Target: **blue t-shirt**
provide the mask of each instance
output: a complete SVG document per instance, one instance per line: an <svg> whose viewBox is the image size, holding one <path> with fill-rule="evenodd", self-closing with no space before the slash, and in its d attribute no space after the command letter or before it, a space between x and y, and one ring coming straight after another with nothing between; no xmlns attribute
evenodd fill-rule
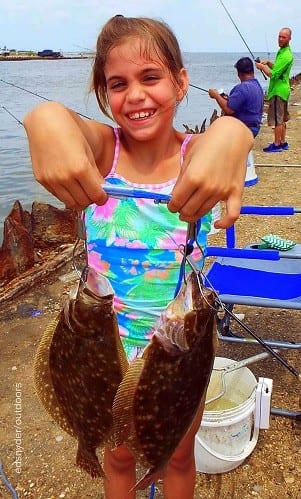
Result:
<svg viewBox="0 0 301 499"><path fill-rule="evenodd" d="M250 128L260 126L263 112L264 94L262 87L256 78L253 78L236 85L230 92L227 103L229 108L231 108L235 113L232 115L244 123Z"/></svg>

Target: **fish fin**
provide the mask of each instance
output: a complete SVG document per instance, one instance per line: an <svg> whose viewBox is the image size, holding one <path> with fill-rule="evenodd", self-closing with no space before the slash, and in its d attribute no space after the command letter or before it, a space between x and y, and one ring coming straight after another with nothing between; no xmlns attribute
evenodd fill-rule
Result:
<svg viewBox="0 0 301 499"><path fill-rule="evenodd" d="M105 438L104 443L108 448L112 449L112 450L116 448L115 440L113 431L109 434L110 435Z"/></svg>
<svg viewBox="0 0 301 499"><path fill-rule="evenodd" d="M77 466L85 471L93 478L97 478L99 477L104 478L105 474L99 462L98 458L96 454L96 449L89 449L79 442L77 451L76 462Z"/></svg>
<svg viewBox="0 0 301 499"><path fill-rule="evenodd" d="M129 365L125 351L120 337L118 324L117 319L116 317L115 319L115 335L119 364L121 367L121 371L122 377L123 377L128 369Z"/></svg>
<svg viewBox="0 0 301 499"><path fill-rule="evenodd" d="M119 342L117 346L118 353L120 365L121 367L122 376L124 376L127 371L129 367L129 363L127 359L125 351L121 341Z"/></svg>
<svg viewBox="0 0 301 499"><path fill-rule="evenodd" d="M124 377L119 386L114 399L113 406L113 431L116 447L125 443L134 432L133 423L133 418L132 409L135 392L139 381L140 376L144 366L144 359L136 359L129 367Z"/></svg>
<svg viewBox="0 0 301 499"><path fill-rule="evenodd" d="M218 335L216 319L214 317L213 330L213 343L214 357L218 349L219 345L219 339Z"/></svg>
<svg viewBox="0 0 301 499"><path fill-rule="evenodd" d="M33 371L34 385L36 394L41 404L54 421L68 434L74 437L75 433L74 431L67 421L58 401L56 395L53 385L49 365L49 354L53 336L59 322L60 316L59 314L46 328L43 333L34 358Z"/></svg>

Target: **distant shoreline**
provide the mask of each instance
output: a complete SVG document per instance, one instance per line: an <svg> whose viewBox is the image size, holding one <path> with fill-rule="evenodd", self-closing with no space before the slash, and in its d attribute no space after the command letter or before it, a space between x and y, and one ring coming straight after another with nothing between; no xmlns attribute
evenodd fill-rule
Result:
<svg viewBox="0 0 301 499"><path fill-rule="evenodd" d="M31 56L0 56L0 62L5 61L18 61L39 60L48 60L46 61L53 60L57 61L60 60L81 59L90 59L94 57L89 55L84 55L82 56L71 56L51 57Z"/></svg>

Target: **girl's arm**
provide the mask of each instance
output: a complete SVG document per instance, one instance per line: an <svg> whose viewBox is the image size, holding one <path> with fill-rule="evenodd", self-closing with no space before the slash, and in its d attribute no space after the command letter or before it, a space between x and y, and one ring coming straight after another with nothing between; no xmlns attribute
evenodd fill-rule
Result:
<svg viewBox="0 0 301 499"><path fill-rule="evenodd" d="M92 120L85 121L76 114L59 103L51 102L36 107L25 116L24 125L29 141L30 152L32 160L33 170L35 177L46 189L63 202L66 206L80 210L92 203L103 204L108 197L100 187L104 180L96 164L103 152L103 141L106 135L111 137L112 133L111 129Z"/></svg>
<svg viewBox="0 0 301 499"><path fill-rule="evenodd" d="M254 140L251 131L241 122L235 118L225 116L218 119L209 127L205 133L193 137L188 145L182 169L172 193L172 199L167 207L173 212L179 212L181 219L189 222L193 222L205 214L219 201L226 201L226 212L224 217L215 223L216 228L225 228L233 224L239 216L246 172L247 156L252 147Z"/></svg>

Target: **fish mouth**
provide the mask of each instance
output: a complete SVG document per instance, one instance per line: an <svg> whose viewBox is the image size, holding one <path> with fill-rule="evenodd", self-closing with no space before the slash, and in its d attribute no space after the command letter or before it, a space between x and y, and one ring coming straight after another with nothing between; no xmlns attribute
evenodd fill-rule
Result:
<svg viewBox="0 0 301 499"><path fill-rule="evenodd" d="M191 349L200 341L206 330L206 325L209 319L215 311L215 294L211 289L207 288L203 285L201 276L195 272L191 272L185 280L177 296L169 303L156 324L154 333L167 351L176 353L176 350L186 352Z"/></svg>
<svg viewBox="0 0 301 499"><path fill-rule="evenodd" d="M190 349L186 336L187 330L186 331L185 320L186 316L194 311L194 298L196 293L197 279L195 275L194 279L190 274L185 282L182 286L176 298L171 301L161 315L155 329L155 334L166 350L171 352L173 349L180 350L184 352Z"/></svg>
<svg viewBox="0 0 301 499"><path fill-rule="evenodd" d="M95 270L94 268L87 266L83 271L81 275L77 290L75 292L78 297L79 293L83 293L88 296L103 298L106 297L110 297L114 294L114 290L111 284L107 278L103 275Z"/></svg>

